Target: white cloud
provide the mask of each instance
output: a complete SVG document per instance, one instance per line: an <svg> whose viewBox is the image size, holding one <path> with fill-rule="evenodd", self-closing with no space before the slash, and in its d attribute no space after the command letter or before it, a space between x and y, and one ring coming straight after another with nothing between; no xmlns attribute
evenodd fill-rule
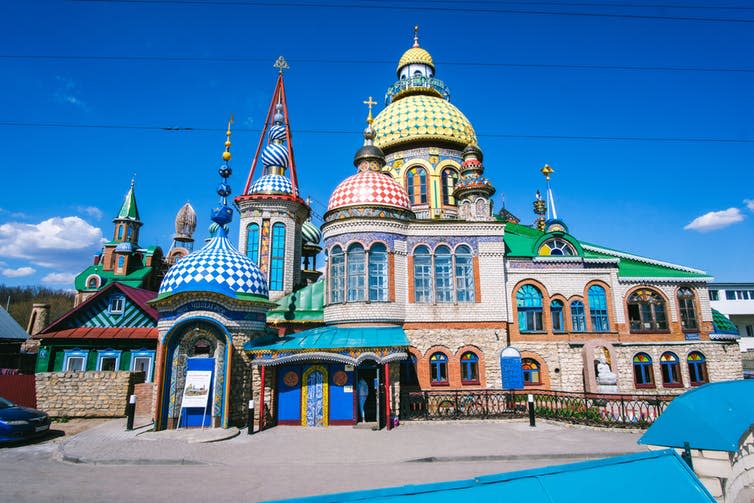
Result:
<svg viewBox="0 0 754 503"><path fill-rule="evenodd" d="M750 211L754 212L754 200L750 199L745 199L744 202L746 206Z"/></svg>
<svg viewBox="0 0 754 503"><path fill-rule="evenodd" d="M11 222L0 225L0 257L26 260L43 267L84 267L90 260L90 256L98 250L104 240L101 229L93 226L76 215L66 217L54 217L36 224L30 224L18 222Z"/></svg>
<svg viewBox="0 0 754 503"><path fill-rule="evenodd" d="M44 283L57 285L70 284L74 282L75 277L75 273L59 272L53 272L55 273L50 273L44 276L41 280Z"/></svg>
<svg viewBox="0 0 754 503"><path fill-rule="evenodd" d="M700 232L706 232L721 229L744 220L744 216L739 208L732 207L726 210L712 211L698 217L684 227L685 230L692 230Z"/></svg>
<svg viewBox="0 0 754 503"><path fill-rule="evenodd" d="M7 214L10 218L21 219L26 219L30 216L22 212L15 212L2 208L0 208L0 214L4 214L3 215Z"/></svg>
<svg viewBox="0 0 754 503"><path fill-rule="evenodd" d="M91 206L77 206L76 209L77 211L85 214L99 221L103 216L103 212L99 208Z"/></svg>
<svg viewBox="0 0 754 503"><path fill-rule="evenodd" d="M14 269L8 268L2 270L2 275L9 278L18 278L28 276L33 274L37 271L34 268L26 266L20 267Z"/></svg>
<svg viewBox="0 0 754 503"><path fill-rule="evenodd" d="M78 84L72 79L60 76L56 76L55 78L58 84L57 88L54 93L55 100L61 103L72 105L85 111L89 110L88 104L78 97Z"/></svg>

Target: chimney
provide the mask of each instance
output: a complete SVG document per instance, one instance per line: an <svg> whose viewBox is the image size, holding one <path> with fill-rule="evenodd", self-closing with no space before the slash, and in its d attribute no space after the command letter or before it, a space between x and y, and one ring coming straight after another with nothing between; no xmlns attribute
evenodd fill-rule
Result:
<svg viewBox="0 0 754 503"><path fill-rule="evenodd" d="M26 332L33 336L41 332L49 323L50 304L39 304L35 303L33 306Z"/></svg>

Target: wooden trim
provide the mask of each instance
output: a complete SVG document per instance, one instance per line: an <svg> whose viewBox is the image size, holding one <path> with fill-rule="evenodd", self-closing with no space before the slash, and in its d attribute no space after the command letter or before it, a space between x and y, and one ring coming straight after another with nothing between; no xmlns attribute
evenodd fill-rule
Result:
<svg viewBox="0 0 754 503"><path fill-rule="evenodd" d="M388 255L388 302L395 302L395 275L394 252L389 252Z"/></svg>
<svg viewBox="0 0 754 503"><path fill-rule="evenodd" d="M482 301L480 279L480 275L479 260L477 255L473 255L472 260L474 278L475 296L475 303L481 303Z"/></svg>
<svg viewBox="0 0 754 503"><path fill-rule="evenodd" d="M408 304L415 304L414 272L414 259L413 255L407 255L407 267L408 269L407 274L408 282L407 286L408 292Z"/></svg>

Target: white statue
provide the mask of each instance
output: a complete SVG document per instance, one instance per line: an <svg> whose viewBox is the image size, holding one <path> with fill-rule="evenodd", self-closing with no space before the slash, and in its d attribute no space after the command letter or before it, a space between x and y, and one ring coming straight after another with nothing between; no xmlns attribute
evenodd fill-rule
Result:
<svg viewBox="0 0 754 503"><path fill-rule="evenodd" d="M597 374L596 378L597 384L602 385L617 385L617 375L613 372L608 364L604 355L600 355L597 365Z"/></svg>

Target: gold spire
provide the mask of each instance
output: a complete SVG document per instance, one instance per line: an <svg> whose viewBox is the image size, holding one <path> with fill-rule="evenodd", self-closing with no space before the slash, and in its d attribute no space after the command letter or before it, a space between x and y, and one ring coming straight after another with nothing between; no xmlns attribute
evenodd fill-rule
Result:
<svg viewBox="0 0 754 503"><path fill-rule="evenodd" d="M368 115L367 122L370 126L371 125L373 121L372 111L372 107L378 103L374 101L373 100L372 96L369 96L368 100L363 101L363 104L367 105L369 110Z"/></svg>
<svg viewBox="0 0 754 503"><path fill-rule="evenodd" d="M419 40L418 38L419 26L418 24L414 26L414 38L413 47L419 47Z"/></svg>
<svg viewBox="0 0 754 503"><path fill-rule="evenodd" d="M277 59L273 66L273 67L278 69L280 74L282 75L284 70L289 69L289 66L287 62L283 56L282 55L277 58Z"/></svg>
<svg viewBox="0 0 754 503"><path fill-rule="evenodd" d="M231 159L231 155L230 150L231 143L230 139L231 135L231 126L234 120L232 113L228 122L226 134L225 149L222 155L222 159L227 162Z"/></svg>
<svg viewBox="0 0 754 503"><path fill-rule="evenodd" d="M550 179L551 174L555 171L547 164L545 164L543 168L540 171L545 177L549 183Z"/></svg>

